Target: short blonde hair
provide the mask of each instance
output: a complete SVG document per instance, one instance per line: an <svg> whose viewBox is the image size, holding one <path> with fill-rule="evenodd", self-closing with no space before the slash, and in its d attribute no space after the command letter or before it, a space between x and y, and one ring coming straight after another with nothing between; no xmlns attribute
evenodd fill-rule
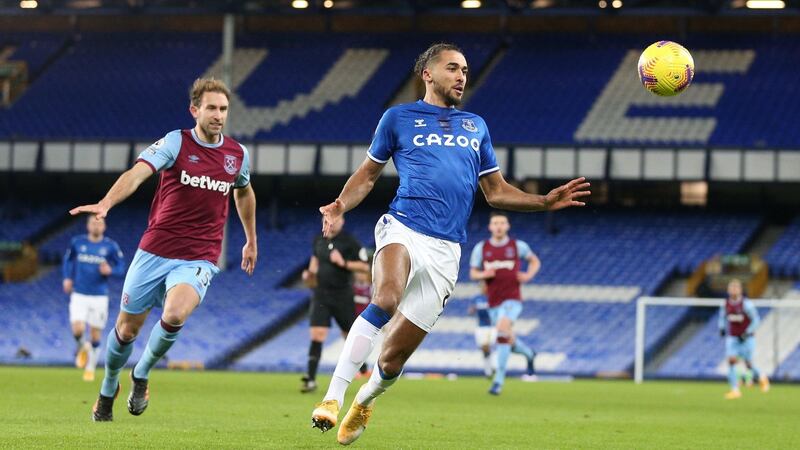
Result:
<svg viewBox="0 0 800 450"><path fill-rule="evenodd" d="M231 93L229 89L223 81L210 77L212 78L199 78L195 80L190 90L190 100L192 105L198 108L201 104L203 94L207 92L215 92L224 94L229 101Z"/></svg>

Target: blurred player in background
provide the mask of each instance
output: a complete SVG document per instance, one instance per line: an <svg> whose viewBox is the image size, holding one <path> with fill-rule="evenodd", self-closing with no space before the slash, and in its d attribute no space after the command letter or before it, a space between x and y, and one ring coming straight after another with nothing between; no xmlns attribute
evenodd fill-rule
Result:
<svg viewBox="0 0 800 450"><path fill-rule="evenodd" d="M362 248L359 256L362 260L366 259L368 266L368 271L358 271L354 273L354 280L353 284L355 313L354 320L366 309L371 302L373 293L371 267L374 251L370 249ZM365 361L355 378L367 377L371 375L371 371L367 363L374 363L374 361Z"/></svg>
<svg viewBox="0 0 800 450"><path fill-rule="evenodd" d="M488 228L491 234L490 239L479 242L473 249L470 260L470 279L486 282L491 323L497 329L496 346L497 369L489 393L495 395L499 395L504 384L507 364L511 352L523 355L527 360L527 377L534 376L534 364L535 352L513 335L513 325L521 313L523 306L520 285L530 281L540 269L541 265L539 258L533 253L527 243L509 237L510 224L507 214L502 212L491 212ZM525 272L520 271L521 260L527 261L528 266Z"/></svg>
<svg viewBox="0 0 800 450"><path fill-rule="evenodd" d="M355 237L342 229L345 221L340 217L331 227L330 234L326 237L320 235L314 238L311 256L308 267L303 273L302 277L306 285L313 289L309 312L310 342L306 375L302 379L301 393L313 392L317 387L315 379L322 353L323 344L327 338L332 317L336 322L345 338L353 323L355 314L353 283L353 272L367 272L370 266L359 258L362 246Z"/></svg>
<svg viewBox="0 0 800 450"><path fill-rule="evenodd" d="M70 295L69 312L71 327L77 346L75 366L84 369L83 377L84 381L94 381L102 332L106 325L108 314L108 276L124 274L125 266L123 254L118 244L110 238L104 236L106 225L104 220L90 217L87 221L87 234L73 237L64 257L62 266L63 278L62 286L65 293ZM90 342L84 339L87 324L90 330Z"/></svg>
<svg viewBox="0 0 800 450"><path fill-rule="evenodd" d="M149 371L174 343L187 319L203 299L212 279L220 270L216 265L221 251L224 226L228 213L231 192L246 235L246 242L242 250L241 269L252 276L257 257L255 218L256 202L249 175L249 155L245 147L222 133L227 118L230 92L223 82L213 79L197 79L191 88L189 111L197 123L193 129L173 131L143 151L132 168L123 173L99 203L74 208L70 214L89 213L98 219L104 218L110 209L131 195L152 173L161 172L152 204L148 223L125 279L119 315L114 329L107 339L106 369L99 396L92 409L93 421L113 421L113 403L120 389L119 376L133 349L133 343L153 306L163 307L161 319L153 328L142 356L131 373L132 389L127 401L128 411L134 415L142 415L149 403Z"/></svg>
<svg viewBox="0 0 800 450"><path fill-rule="evenodd" d="M372 283L372 262L374 254L374 250L365 248L361 248L359 258L367 263L367 271L358 271L354 273L354 280L353 285L355 309L355 317L359 316L367 307L371 301L373 292Z"/></svg>
<svg viewBox="0 0 800 450"><path fill-rule="evenodd" d="M496 340L497 335L496 328L492 326L485 283L480 282L481 294L474 296L468 310L468 314L476 314L477 326L475 330L475 341L477 346L481 349L484 360L484 374L488 377L493 377L495 370L495 365L492 360L491 355L491 346Z"/></svg>
<svg viewBox="0 0 800 450"><path fill-rule="evenodd" d="M766 393L769 389L769 381L766 375L760 372L753 362L755 349L755 340L754 333L760 323L760 316L752 301L743 296L743 289L741 281L733 278L728 285L728 296L724 306L721 306L718 323L721 336L725 337L726 355L729 364L728 379L731 390L725 395L725 399L736 399L741 397L741 392L739 388L739 376L737 370L737 362L740 358L752 373L752 377L758 380L762 391Z"/></svg>
<svg viewBox="0 0 800 450"><path fill-rule="evenodd" d="M371 352L376 336L391 319L379 358L371 377L359 390L339 429L337 439L342 444L353 443L364 431L374 406L374 400L397 381L405 363L435 324L454 288L458 275L461 243L466 242L466 223L472 209L476 189L480 186L489 204L497 208L530 211L552 210L581 205L580 198L590 194L582 177L550 192L546 196L527 194L508 184L500 173L486 125L480 116L454 109L460 103L466 83L468 67L464 56L457 46L442 43L433 45L419 56L414 70L425 82L426 92L423 100L390 108L380 120L366 159L350 178L335 201L319 209L324 218L323 233L328 235L342 215L357 206L371 190L388 160L393 159L401 183L388 213L379 218L375 228L376 250L373 272L375 290L372 302L356 320L348 335L327 392L312 412L312 425L324 431L336 426L347 389L359 367Z"/></svg>

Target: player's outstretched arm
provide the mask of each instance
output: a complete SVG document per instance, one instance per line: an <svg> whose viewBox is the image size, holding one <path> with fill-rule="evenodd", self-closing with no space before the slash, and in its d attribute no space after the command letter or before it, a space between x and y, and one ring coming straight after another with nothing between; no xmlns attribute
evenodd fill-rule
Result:
<svg viewBox="0 0 800 450"><path fill-rule="evenodd" d="M480 178L480 185L488 203L494 208L507 210L528 212L533 211L556 210L574 206L586 206L582 199L592 193L587 189L590 185L582 176L552 190L546 195L528 194L507 183L498 170Z"/></svg>
<svg viewBox="0 0 800 450"><path fill-rule="evenodd" d="M256 223L255 210L256 212L256 197L250 183L245 186L234 190L234 198L238 214L244 230L246 238L246 242L242 250L242 258L241 269L245 271L248 275L252 275L257 261L257 246Z"/></svg>
<svg viewBox="0 0 800 450"><path fill-rule="evenodd" d="M102 200L95 204L79 206L70 210L70 215L76 215L82 213L86 213L95 214L98 219L105 218L109 210L114 206L129 197L153 172L150 166L142 162L137 162L133 167L122 174L117 180Z"/></svg>
<svg viewBox="0 0 800 450"><path fill-rule="evenodd" d="M323 236L328 237L331 224L346 212L356 207L371 191L385 164L380 164L366 157L364 161L360 166L351 176L346 183L343 189L335 201L318 209L324 218L322 228Z"/></svg>

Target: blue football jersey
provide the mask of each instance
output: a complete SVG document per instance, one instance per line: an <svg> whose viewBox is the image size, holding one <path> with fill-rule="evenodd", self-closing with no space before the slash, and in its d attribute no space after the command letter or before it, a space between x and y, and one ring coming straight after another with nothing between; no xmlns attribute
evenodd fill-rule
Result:
<svg viewBox="0 0 800 450"><path fill-rule="evenodd" d="M385 112L379 123L367 155L374 161L383 164L392 159L399 175L400 183L396 196L391 204L389 213L410 228L423 234L455 242L466 243L466 224L472 210L479 177L499 170L487 126L480 116L453 108L442 108L421 101L395 106Z"/></svg>
<svg viewBox="0 0 800 450"><path fill-rule="evenodd" d="M491 320L489 312L489 305L487 297L484 295L478 295L473 298L473 303L478 321L478 327L486 327L491 326Z"/></svg>
<svg viewBox="0 0 800 450"><path fill-rule="evenodd" d="M69 247L65 253L62 268L64 278L73 279L73 291L85 295L108 295L108 287L107 276L102 275L99 270L99 265L104 261L108 263L112 269L112 275L123 275L125 268L125 263L122 251L116 242L106 237L97 242L92 242L87 235L80 235L73 238Z"/></svg>

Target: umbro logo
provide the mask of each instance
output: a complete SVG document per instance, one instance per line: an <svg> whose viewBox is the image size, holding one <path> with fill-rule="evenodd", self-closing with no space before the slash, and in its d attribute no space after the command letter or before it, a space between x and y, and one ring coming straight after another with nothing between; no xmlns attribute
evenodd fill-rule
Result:
<svg viewBox="0 0 800 450"><path fill-rule="evenodd" d="M200 161L200 159L197 155L191 154L193 155L189 155L188 158L189 162L194 163L196 163Z"/></svg>
<svg viewBox="0 0 800 450"><path fill-rule="evenodd" d="M415 124L414 126L418 128L419 127L426 127L425 119L415 119Z"/></svg>

